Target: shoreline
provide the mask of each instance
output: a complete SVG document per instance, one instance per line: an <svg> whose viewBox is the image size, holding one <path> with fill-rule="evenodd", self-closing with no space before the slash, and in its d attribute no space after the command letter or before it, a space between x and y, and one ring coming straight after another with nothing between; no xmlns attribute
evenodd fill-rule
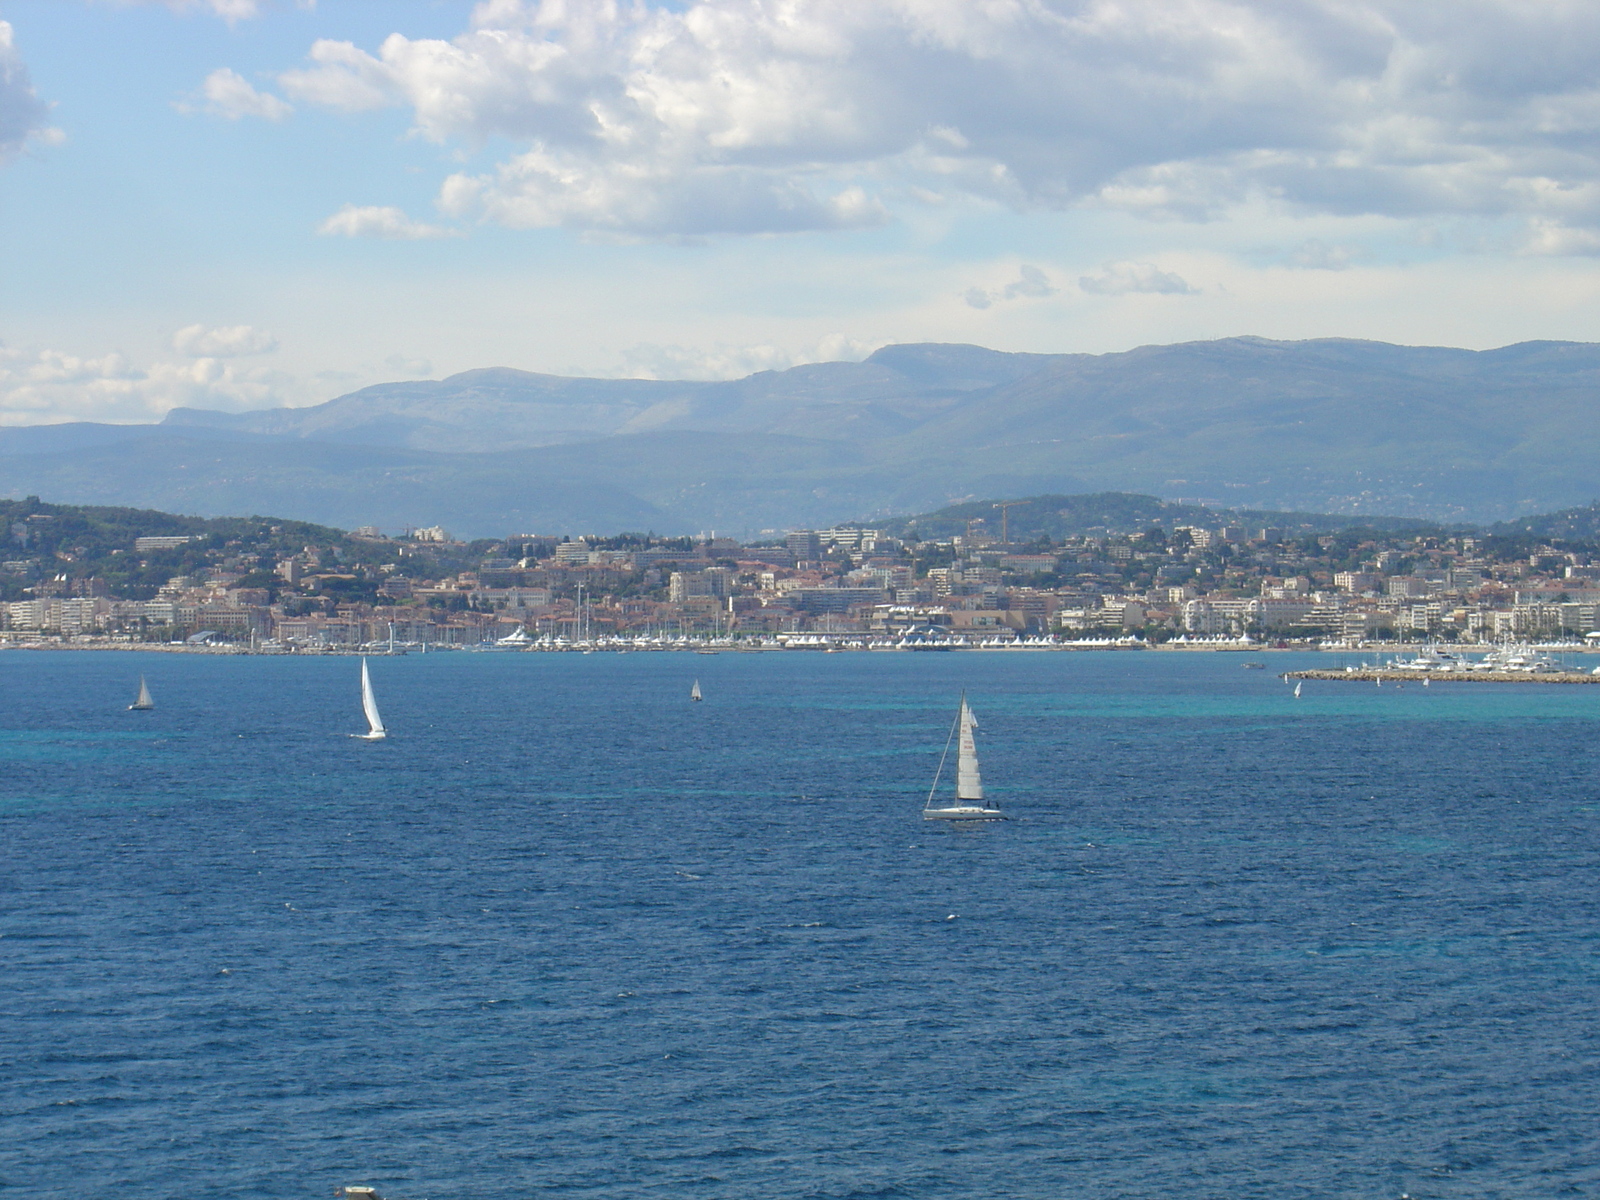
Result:
<svg viewBox="0 0 1600 1200"><path fill-rule="evenodd" d="M277 646L270 648L235 643L187 644L108 640L22 639L0 635L0 651L124 652L279 657L369 656L374 657L453 653L607 653L692 653L700 655L770 653L1040 653L1139 652L1241 654L1382 654L1417 653L1428 649L1428 643L1389 643L1352 647L1243 645L1236 643L1149 643L1118 639L1047 642L1029 639L1013 643L907 644L842 634L831 640L813 634L789 641L620 643L429 644L349 646ZM1286 673L1285 678L1368 681L1428 678L1498 682L1536 680L1555 682L1600 682L1600 678L1583 672L1421 671L1367 666L1305 669ZM1600 645L1535 643L1528 648L1556 654L1597 654ZM1488 645L1456 649L1492 650Z"/></svg>

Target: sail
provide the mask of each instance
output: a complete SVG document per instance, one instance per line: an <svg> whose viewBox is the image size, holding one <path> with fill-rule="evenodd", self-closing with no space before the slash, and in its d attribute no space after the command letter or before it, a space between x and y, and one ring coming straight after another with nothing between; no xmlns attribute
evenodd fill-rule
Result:
<svg viewBox="0 0 1600 1200"><path fill-rule="evenodd" d="M141 676L138 695L136 700L130 707L136 710L148 710L154 708L153 699L143 676Z"/></svg>
<svg viewBox="0 0 1600 1200"><path fill-rule="evenodd" d="M981 802L984 796L973 732L978 725L975 717L963 696L959 718L958 762L956 795L958 802L965 801Z"/></svg>
<svg viewBox="0 0 1600 1200"><path fill-rule="evenodd" d="M363 710L369 725L369 732L366 736L374 739L386 736L386 731L379 713L371 683L366 658L363 656L361 666L361 686Z"/></svg>
<svg viewBox="0 0 1600 1200"><path fill-rule="evenodd" d="M693 701L701 701L703 698L698 680L694 680L689 698Z"/></svg>

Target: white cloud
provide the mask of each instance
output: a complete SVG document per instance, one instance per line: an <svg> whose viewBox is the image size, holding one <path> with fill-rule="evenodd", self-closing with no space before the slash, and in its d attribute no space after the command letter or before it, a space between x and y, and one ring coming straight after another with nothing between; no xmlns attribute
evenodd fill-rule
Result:
<svg viewBox="0 0 1600 1200"><path fill-rule="evenodd" d="M137 6L143 4L158 4L179 13L197 10L219 17L231 25L260 16L261 0L110 0L110 2L122 6Z"/></svg>
<svg viewBox="0 0 1600 1200"><path fill-rule="evenodd" d="M1041 298L1056 294L1059 290L1050 283L1047 275L1040 267L1025 263L1019 269L1019 277L1001 288L991 291L974 286L966 290L963 297L966 303L972 308L987 309L997 301L1013 300L1021 298Z"/></svg>
<svg viewBox="0 0 1600 1200"><path fill-rule="evenodd" d="M721 380L738 379L760 371L781 370L807 363L862 360L877 347L834 333L802 348L785 348L769 344L743 345L718 344L709 348L645 343L630 348L621 355L621 377L668 380Z"/></svg>
<svg viewBox="0 0 1600 1200"><path fill-rule="evenodd" d="M425 358L414 358L396 353L385 358L384 364L389 370L399 374L415 377L427 377L432 375L433 369L431 361Z"/></svg>
<svg viewBox="0 0 1600 1200"><path fill-rule="evenodd" d="M1001 0L815 0L803 5L761 0L702 0L667 6L490 0L477 6L469 27L451 41L390 35L372 52L341 41L317 41L305 66L280 76L287 93L304 103L348 111L408 107L418 136L475 147L503 138L519 147L493 170L453 175L440 196L445 210L521 227L564 226L655 235L852 228L884 220L881 197L983 198L1022 207L1109 206L1161 218L1204 218L1255 196L1327 213L1516 215L1600 227L1600 7L1560 0Z"/></svg>
<svg viewBox="0 0 1600 1200"><path fill-rule="evenodd" d="M1530 229L1523 245L1524 252L1537 255L1600 255L1600 230L1592 228L1573 228L1559 221L1540 218L1530 223Z"/></svg>
<svg viewBox="0 0 1600 1200"><path fill-rule="evenodd" d="M394 240L420 240L460 236L456 231L412 220L401 209L391 206L359 206L347 204L318 227L318 233L327 236L362 237L376 237Z"/></svg>
<svg viewBox="0 0 1600 1200"><path fill-rule="evenodd" d="M259 6L256 0L203 0L203 5L216 15L231 23L256 17L259 13Z"/></svg>
<svg viewBox="0 0 1600 1200"><path fill-rule="evenodd" d="M48 144L62 141L62 131L48 127L49 106L39 99L31 82L28 71L15 46L13 27L7 22L0 19L0 165L21 153L31 140Z"/></svg>
<svg viewBox="0 0 1600 1200"><path fill-rule="evenodd" d="M270 333L248 325L208 328L199 323L177 330L171 343L176 351L192 358L245 356L269 353L278 349L277 339Z"/></svg>
<svg viewBox="0 0 1600 1200"><path fill-rule="evenodd" d="M1161 270L1153 264L1137 262L1117 262L1108 264L1093 273L1080 277L1079 286L1083 291L1095 294L1118 295L1137 293L1170 294L1197 294L1198 290L1176 274Z"/></svg>
<svg viewBox="0 0 1600 1200"><path fill-rule="evenodd" d="M291 3L296 8L309 11L317 8L317 0L106 0L111 4L128 7L151 4L160 5L180 14L195 10L220 18L232 27L241 21L254 19L262 14L264 8L283 7Z"/></svg>
<svg viewBox="0 0 1600 1200"><path fill-rule="evenodd" d="M286 90L309 104L349 112L369 111L386 107L396 103L391 73L379 62L349 43L322 39L314 43L308 55L314 66L308 69L287 71L280 76L280 82ZM386 47L400 35L386 40Z"/></svg>
<svg viewBox="0 0 1600 1200"><path fill-rule="evenodd" d="M260 5L258 0L166 0L168 6L180 11L189 8L199 8L221 18L231 25L243 20L253 19L260 14Z"/></svg>
<svg viewBox="0 0 1600 1200"><path fill-rule="evenodd" d="M1334 270L1344 270L1359 260L1370 258L1370 254L1365 248L1360 246L1328 243L1318 238L1308 238L1289 256L1288 261L1293 266L1305 269Z"/></svg>
<svg viewBox="0 0 1600 1200"><path fill-rule="evenodd" d="M188 362L157 362L141 369L118 352L97 356L79 356L48 349L23 350L0 345L0 425L48 424L63 421L149 422L176 406L195 406L239 411L282 403L287 378L262 368L241 368L209 356Z"/></svg>
<svg viewBox="0 0 1600 1200"><path fill-rule="evenodd" d="M293 107L275 95L259 91L240 75L230 69L222 68L209 73L202 86L205 111L233 120L249 116L275 121L283 119L293 112ZM186 112L189 106L180 105Z"/></svg>
<svg viewBox="0 0 1600 1200"><path fill-rule="evenodd" d="M544 150L532 150L501 165L492 176L455 175L446 180L439 199L443 210L458 217L478 215L512 228L572 227L628 234L690 236L729 233L770 233L859 228L880 224L888 217L882 206L858 187L843 187L835 195L819 195L804 183L769 172L728 167L707 168L687 173L655 166L621 163L590 163L554 157Z"/></svg>

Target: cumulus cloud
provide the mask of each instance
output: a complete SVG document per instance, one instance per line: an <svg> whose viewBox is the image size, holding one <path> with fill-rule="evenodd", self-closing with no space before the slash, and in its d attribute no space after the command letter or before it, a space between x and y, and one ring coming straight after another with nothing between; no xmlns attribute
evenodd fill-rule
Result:
<svg viewBox="0 0 1600 1200"><path fill-rule="evenodd" d="M1197 294L1198 290L1176 274L1161 270L1153 264L1136 262L1117 262L1107 264L1099 270L1079 278L1079 287L1086 292L1107 295L1119 295L1137 293L1168 294Z"/></svg>
<svg viewBox="0 0 1600 1200"><path fill-rule="evenodd" d="M281 404L288 378L261 368L243 368L211 356L186 362L159 362L141 368L119 353L83 357L48 349L19 349L0 344L0 425L43 424L74 420L133 422L154 420L175 406L190 406L242 410Z"/></svg>
<svg viewBox="0 0 1600 1200"><path fill-rule="evenodd" d="M478 216L512 228L571 227L624 234L689 237L725 233L776 233L869 227L888 219L883 206L858 187L843 187L835 195L820 195L802 182L763 171L718 167L683 173L666 167L620 163L584 163L534 150L504 163L491 176L456 174L446 180L440 194L441 209L457 217Z"/></svg>
<svg viewBox="0 0 1600 1200"><path fill-rule="evenodd" d="M276 350L278 346L276 336L248 325L208 328L199 323L179 329L173 336L173 348L180 353L193 358L243 356L265 354Z"/></svg>
<svg viewBox="0 0 1600 1200"><path fill-rule="evenodd" d="M1203 219L1251 197L1329 213L1517 215L1584 229L1600 222L1600 7L1555 0L1019 0L814 0L801 6L761 0L691 0L683 4L574 4L550 0L486 0L453 40L391 35L375 48L319 40L305 65L280 77L296 101L352 113L397 105L410 110L417 136L474 147L505 138L517 148L494 169L455 174L440 195L445 210L521 227L564 226L655 235L855 228L884 220L886 204L976 197L1022 207L1109 206L1160 219Z"/></svg>
<svg viewBox="0 0 1600 1200"><path fill-rule="evenodd" d="M458 236L457 231L412 220L397 206L359 206L347 204L318 227L318 233L325 236L374 237L395 240L422 240Z"/></svg>
<svg viewBox="0 0 1600 1200"><path fill-rule="evenodd" d="M987 309L997 301L1012 300L1025 297L1038 298L1056 294L1059 290L1051 285L1045 272L1037 266L1025 264L1019 268L1019 278L999 289L992 291L977 287L969 288L964 294L965 301L969 306L980 309Z"/></svg>
<svg viewBox="0 0 1600 1200"><path fill-rule="evenodd" d="M209 73L202 86L203 108L207 112L233 120L245 117L256 117L274 121L281 120L293 112L292 106L276 96L258 90L240 75L230 69L222 68ZM179 105L186 111L192 106Z"/></svg>
<svg viewBox="0 0 1600 1200"><path fill-rule="evenodd" d="M30 141L57 142L61 140L61 132L48 126L49 106L39 99L31 82L28 71L15 46L13 27L7 22L0 19L0 165L20 154Z"/></svg>

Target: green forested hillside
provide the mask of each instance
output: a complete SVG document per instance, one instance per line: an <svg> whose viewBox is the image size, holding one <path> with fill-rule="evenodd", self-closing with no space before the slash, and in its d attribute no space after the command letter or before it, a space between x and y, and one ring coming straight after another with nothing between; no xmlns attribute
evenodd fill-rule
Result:
<svg viewBox="0 0 1600 1200"><path fill-rule="evenodd" d="M1559 540L1572 542L1589 541L1600 541L1600 500L1587 505L1551 513L1534 515L1500 523L1493 527L1492 533L1506 536L1527 535L1548 540Z"/></svg>
<svg viewBox="0 0 1600 1200"><path fill-rule="evenodd" d="M1363 527L1390 532L1435 529L1433 523L1407 518L1361 517L1264 510L1224 510L1161 500L1153 496L1116 492L1081 495L1043 495L1004 503L1007 513L1002 523L1001 502L994 500L975 501L882 523L883 529L899 537L914 534L922 540L940 539L966 533L969 522L981 521L984 532L997 536L1005 527L1012 542L1021 543L1043 536L1056 540L1070 536L1135 533L1154 525L1170 530L1182 524L1210 528L1229 523L1254 528L1275 525L1294 537Z"/></svg>
<svg viewBox="0 0 1600 1200"><path fill-rule="evenodd" d="M100 580L113 595L143 600L174 575L203 576L208 569L220 568L248 576L249 586L276 587L273 566L282 558L311 550L316 563L329 569L374 567L399 560L402 554L467 555L471 548L430 547L356 539L341 530L306 522L259 516L203 518L143 509L52 504L31 496L19 501L0 501L0 599L16 599L25 588L42 580ZM139 537L191 537L181 547L138 550L134 544Z"/></svg>

